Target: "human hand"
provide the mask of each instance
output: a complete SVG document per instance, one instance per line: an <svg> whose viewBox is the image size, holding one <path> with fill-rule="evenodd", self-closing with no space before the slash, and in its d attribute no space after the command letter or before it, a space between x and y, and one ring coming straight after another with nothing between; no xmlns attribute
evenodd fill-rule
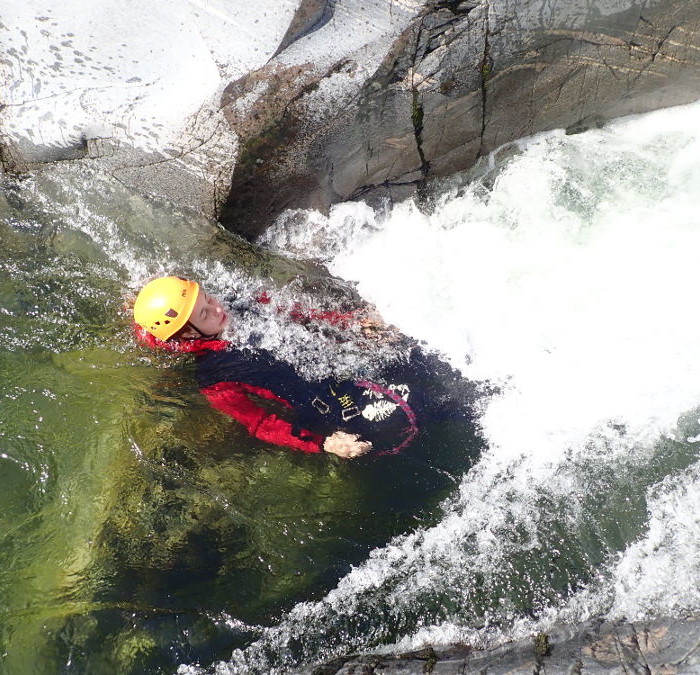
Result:
<svg viewBox="0 0 700 675"><path fill-rule="evenodd" d="M359 318L359 324L361 331L365 337L378 337L383 331L387 330L388 326L377 312L373 310L369 310L365 314Z"/></svg>
<svg viewBox="0 0 700 675"><path fill-rule="evenodd" d="M346 459L354 458L362 455L368 452L372 447L372 443L368 441L361 441L358 434L351 434L341 431L337 431L325 439L323 446L324 451Z"/></svg>
<svg viewBox="0 0 700 675"><path fill-rule="evenodd" d="M358 324L363 338L371 342L394 343L398 343L402 339L402 335L396 327L385 322L376 310L368 309L364 315L358 318Z"/></svg>

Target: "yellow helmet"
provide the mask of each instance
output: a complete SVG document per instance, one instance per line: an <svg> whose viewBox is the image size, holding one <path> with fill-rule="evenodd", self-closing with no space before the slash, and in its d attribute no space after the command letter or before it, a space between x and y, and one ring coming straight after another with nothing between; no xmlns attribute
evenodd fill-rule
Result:
<svg viewBox="0 0 700 675"><path fill-rule="evenodd" d="M199 294L199 286L196 282L187 280L176 276L168 276L155 279L144 286L138 295L134 305L134 319L140 326L160 340L167 340L184 327L190 317Z"/></svg>

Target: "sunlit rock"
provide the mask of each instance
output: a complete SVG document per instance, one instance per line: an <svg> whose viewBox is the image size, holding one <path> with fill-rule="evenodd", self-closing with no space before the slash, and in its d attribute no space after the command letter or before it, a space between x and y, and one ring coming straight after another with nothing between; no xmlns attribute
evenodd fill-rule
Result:
<svg viewBox="0 0 700 675"><path fill-rule="evenodd" d="M93 161L125 183L213 215L217 194L228 182L236 151L236 135L225 125L217 104L224 83L262 66L285 43L307 30L309 21L317 21L324 4L319 0L278 0L268 9L253 0L203 2L178 0L164 4L127 5L114 0L80 1L49 6L36 0L6 6L0 26L0 67L4 82L0 122L3 169L22 172L44 162L81 159Z"/></svg>
<svg viewBox="0 0 700 675"><path fill-rule="evenodd" d="M46 10L35 0L10 7L0 23L1 65L6 85L0 121L2 167L19 173L45 161L78 160L93 163L128 185L219 218L226 227L251 239L262 233L285 208L325 208L346 199L400 199L423 189L430 178L469 168L480 157L513 140L559 126L576 133L618 116L689 102L700 96L700 7L680 0L606 0L597 3L532 0L288 0L266 4L250 0L201 3L178 0L164 8L150 5L126 10L113 0L81 1Z"/></svg>
<svg viewBox="0 0 700 675"><path fill-rule="evenodd" d="M358 198L402 198L424 186L427 179L471 167L478 158L506 143L545 130L563 127L573 133L602 124L611 118L693 101L700 95L699 7L679 0L666 0L652 4L631 0L612 0L600 3L493 0L462 2L444 0L430 3L393 42L379 66L364 78L370 60L362 53L340 56L323 68L309 45L293 62L279 58L228 87L222 101L228 121L241 137L242 155L235 168L229 200L221 215L224 225L252 237L285 207L325 208L336 201Z"/></svg>

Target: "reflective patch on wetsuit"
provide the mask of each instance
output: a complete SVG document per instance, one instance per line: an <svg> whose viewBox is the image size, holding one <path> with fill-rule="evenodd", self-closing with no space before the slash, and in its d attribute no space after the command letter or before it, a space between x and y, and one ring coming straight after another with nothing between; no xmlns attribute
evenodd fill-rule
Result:
<svg viewBox="0 0 700 675"><path fill-rule="evenodd" d="M389 391L393 392L400 396L404 401L408 401L410 393L410 389L408 385L404 384L390 384L388 387Z"/></svg>
<svg viewBox="0 0 700 675"><path fill-rule="evenodd" d="M362 414L358 407L355 405L343 409L341 415L343 421L347 421Z"/></svg>
<svg viewBox="0 0 700 675"><path fill-rule="evenodd" d="M331 407L327 403L320 398L316 397L310 404L319 412L324 415L329 413Z"/></svg>
<svg viewBox="0 0 700 675"><path fill-rule="evenodd" d="M334 390L332 386L329 386L329 390L339 403L341 408L341 417L344 422L346 422L362 414L351 395L349 394L339 394Z"/></svg>
<svg viewBox="0 0 700 675"><path fill-rule="evenodd" d="M361 411L364 418L370 421L383 421L391 415L398 406L393 402L385 400L382 400L368 405Z"/></svg>
<svg viewBox="0 0 700 675"><path fill-rule="evenodd" d="M339 395L338 400L342 408L349 408L354 406L354 402L351 396L347 394L341 396Z"/></svg>

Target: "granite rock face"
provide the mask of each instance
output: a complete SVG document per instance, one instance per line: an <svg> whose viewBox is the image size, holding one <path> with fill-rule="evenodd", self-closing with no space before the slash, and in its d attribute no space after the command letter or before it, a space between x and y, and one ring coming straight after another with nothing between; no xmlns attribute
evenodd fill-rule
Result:
<svg viewBox="0 0 700 675"><path fill-rule="evenodd" d="M0 21L0 80L4 85L0 106L0 172L28 173L54 161L78 162L110 175L142 194L159 197L215 218L227 198L238 157L251 155L251 145L242 148L239 140L252 141L252 152L267 136L246 123L239 128L229 110L221 110L222 91L245 94L235 104L243 109L263 90L274 96L300 68L307 72L311 63L318 79L336 71L335 63L361 51L356 81L362 83L377 66L399 32L405 29L424 5L425 0L235 0L201 4L185 0L124 6L111 0L94 0L89 7L70 1L49 7L41 0L28 0L10 5ZM310 76L288 89L289 98L309 93ZM324 110L333 108L335 100L348 102L330 92ZM290 101L280 94L278 101L283 107ZM261 103L251 109L252 116L265 104ZM344 82L333 83L342 91ZM256 84L260 91L247 91Z"/></svg>
<svg viewBox="0 0 700 675"><path fill-rule="evenodd" d="M0 81L3 85L0 101L0 171L10 173L40 171L47 162L78 162L110 175L141 193L156 196L212 216L227 194L238 148L237 138L220 109L219 103L225 84L265 65L273 57L325 20L329 0L276 0L271 4L252 0L223 0L213 3L192 3L187 0L126 5L111 1L47 3L40 0L6 4L0 20Z"/></svg>
<svg viewBox="0 0 700 675"><path fill-rule="evenodd" d="M125 12L109 0L96 0L87 14L69 3L47 9L40 0L14 4L0 21L0 77L6 85L0 107L0 170L22 173L56 160L87 163L145 194L156 195L220 219L226 227L253 240L286 208L320 208L348 199L400 199L422 189L428 179L461 170L500 145L537 132L559 127L579 132L614 117L692 101L700 97L700 5L686 0L330 0L278 0L273 11L255 0L226 0L206 8L175 0L167 8L144 4Z"/></svg>
<svg viewBox="0 0 700 675"><path fill-rule="evenodd" d="M431 0L393 42L376 70L363 80L357 76L363 52L347 55L320 69L311 52L307 61L288 66L276 60L228 87L221 102L228 120L240 138L242 151L234 169L229 195L221 214L222 224L252 239L284 208L325 208L336 201L365 197L404 197L424 185L426 179L468 168L481 156L513 140L555 127L579 132L615 117L690 102L700 97L700 6L681 0L605 0L600 2L525 0ZM342 80L345 85L329 107L319 92ZM259 82L269 83L263 92Z"/></svg>
<svg viewBox="0 0 700 675"><path fill-rule="evenodd" d="M649 623L630 623L626 622L606 623L595 621L576 627L564 626L549 634L539 634L532 638L491 650L482 651L474 650L466 645L457 645L442 649L429 647L416 652L391 656L371 655L341 659L303 671L315 675L348 675L360 673L364 675L423 675L428 672L437 675L463 675L467 673L479 673L491 675L560 673L598 675L633 673L644 673L648 675L675 675L681 673L697 673L700 669L700 619L686 621L660 620Z"/></svg>

